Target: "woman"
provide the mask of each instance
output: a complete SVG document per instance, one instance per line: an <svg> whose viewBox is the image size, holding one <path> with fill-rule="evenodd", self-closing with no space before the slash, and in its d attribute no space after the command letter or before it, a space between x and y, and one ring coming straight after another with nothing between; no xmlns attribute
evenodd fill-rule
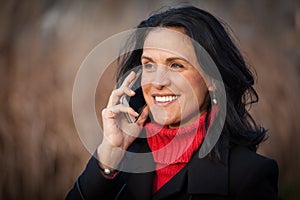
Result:
<svg viewBox="0 0 300 200"><path fill-rule="evenodd" d="M134 51L124 55L118 73L119 87L112 92L107 106L102 112L104 137L95 154L90 160L86 168L69 193L66 199L225 199L277 199L277 188L278 170L276 162L255 153L258 144L266 138L266 132L264 128L258 126L247 111L246 106L258 101L258 97L253 87L253 76L247 67L242 56L221 24L216 18L207 12L194 7L184 7L171 9L152 16L139 24L137 28L147 28L136 32L133 38L135 47ZM146 103L140 115L130 106L120 103L120 99L125 95L133 97L137 94L131 90L130 85L136 77L135 72L127 73L142 65L142 74L139 80L142 87L142 93ZM227 110L223 125L217 116L222 114L222 91L216 83L218 79L202 61L199 50L193 42L199 43L209 54L221 75L225 87L226 99L225 106ZM148 169L143 171L131 171L121 170L134 163L139 165L134 158L126 158L126 152L134 152L139 153L150 152L151 156L152 171ZM203 146L208 136L208 129L213 126L222 127L222 132L217 142L205 157L199 157L199 152ZM135 122L131 123L124 121L124 114L136 118Z"/></svg>

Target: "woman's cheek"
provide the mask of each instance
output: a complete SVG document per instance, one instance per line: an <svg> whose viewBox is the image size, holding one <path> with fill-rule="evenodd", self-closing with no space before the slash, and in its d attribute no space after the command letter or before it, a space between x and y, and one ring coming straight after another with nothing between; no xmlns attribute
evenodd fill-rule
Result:
<svg viewBox="0 0 300 200"><path fill-rule="evenodd" d="M147 104L148 105L150 106L152 104L151 101L150 101L152 97L151 98L150 89L150 85L148 84L143 84L142 82L142 89L144 98Z"/></svg>

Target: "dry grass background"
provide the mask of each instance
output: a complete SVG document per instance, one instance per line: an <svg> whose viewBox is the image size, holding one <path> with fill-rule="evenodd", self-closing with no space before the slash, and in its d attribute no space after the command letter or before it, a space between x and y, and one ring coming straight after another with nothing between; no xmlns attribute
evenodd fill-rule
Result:
<svg viewBox="0 0 300 200"><path fill-rule="evenodd" d="M63 199L84 167L90 155L81 142L75 128L72 116L72 90L74 79L81 63L90 50L100 42L112 35L136 26L139 21L147 17L153 11L165 6L177 5L182 1L155 1L139 0L119 1L70 1L66 0L22 1L1 1L0 12L0 166L0 199ZM299 113L300 47L300 2L295 0L260 0L248 1L244 0L214 1L193 1L193 4L208 10L228 22L239 39L239 45L248 61L257 72L258 78L256 87L260 96L260 102L252 111L256 119L268 128L270 136L269 140L261 145L260 152L277 160L280 168L280 195L285 199L299 199L300 179L300 136ZM103 106L111 87L112 75L108 72L107 80L102 80L98 87L97 105Z"/></svg>

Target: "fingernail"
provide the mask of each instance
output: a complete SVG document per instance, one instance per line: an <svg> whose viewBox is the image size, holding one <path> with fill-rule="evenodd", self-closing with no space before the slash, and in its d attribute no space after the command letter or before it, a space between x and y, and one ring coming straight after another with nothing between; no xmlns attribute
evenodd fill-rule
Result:
<svg viewBox="0 0 300 200"><path fill-rule="evenodd" d="M130 90L130 93L133 95L136 93L132 90Z"/></svg>
<svg viewBox="0 0 300 200"><path fill-rule="evenodd" d="M135 115L138 116L139 116L139 113L135 112Z"/></svg>

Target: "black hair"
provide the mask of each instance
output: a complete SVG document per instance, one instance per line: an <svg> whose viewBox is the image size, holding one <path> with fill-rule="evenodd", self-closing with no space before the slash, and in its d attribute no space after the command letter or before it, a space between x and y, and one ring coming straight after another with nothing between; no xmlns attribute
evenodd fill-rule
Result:
<svg viewBox="0 0 300 200"><path fill-rule="evenodd" d="M123 56L117 76L117 80L123 76L127 72L136 66L141 65L142 46L145 39L152 27L180 27L185 29L186 34L201 45L209 54L215 63L221 75L225 89L227 101L226 106L227 112L224 126L222 132L222 137L227 137L232 145L241 145L249 147L251 150L256 151L258 144L266 138L266 129L256 124L249 112L247 108L252 104L258 102L258 95L253 87L254 81L254 76L249 69L242 55L234 43L230 35L227 31L227 26L219 21L216 17L206 11L195 7L190 6L188 7L173 8L166 11L155 14L140 23L136 28L150 28L143 31L137 31L128 44L134 46L134 50ZM214 148L214 152L218 153L218 142ZM211 74L204 67L204 71L210 76L215 76ZM195 51L197 55L197 49Z"/></svg>

